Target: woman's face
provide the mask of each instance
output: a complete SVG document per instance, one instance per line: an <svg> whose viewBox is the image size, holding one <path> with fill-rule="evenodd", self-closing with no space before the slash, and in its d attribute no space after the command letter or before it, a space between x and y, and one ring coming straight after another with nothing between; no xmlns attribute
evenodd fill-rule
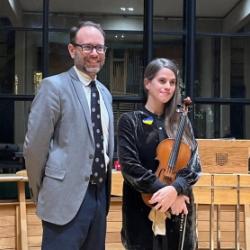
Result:
<svg viewBox="0 0 250 250"><path fill-rule="evenodd" d="M163 103L167 103L173 96L175 92L176 88L176 77L173 71L172 70L165 68L161 68L163 69L160 69L152 80L145 79L144 82L146 90L147 88L148 94L148 98L152 99L154 102Z"/></svg>

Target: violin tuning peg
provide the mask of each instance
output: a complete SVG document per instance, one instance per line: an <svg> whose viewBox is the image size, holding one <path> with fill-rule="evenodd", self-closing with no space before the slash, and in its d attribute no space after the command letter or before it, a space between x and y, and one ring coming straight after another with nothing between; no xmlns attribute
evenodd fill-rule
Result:
<svg viewBox="0 0 250 250"><path fill-rule="evenodd" d="M183 106L181 104L177 104L176 112L180 113L181 112L183 111Z"/></svg>

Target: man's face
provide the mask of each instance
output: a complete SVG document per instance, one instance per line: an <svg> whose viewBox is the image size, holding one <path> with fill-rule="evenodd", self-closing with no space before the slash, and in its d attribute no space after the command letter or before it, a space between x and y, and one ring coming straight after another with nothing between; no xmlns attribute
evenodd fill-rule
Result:
<svg viewBox="0 0 250 250"><path fill-rule="evenodd" d="M93 78L95 77L102 67L105 61L105 52L98 49L100 47L104 46L104 39L103 35L99 30L94 27L90 27L86 26L88 27L83 27L77 32L75 40L75 44L69 44L68 49L72 59L74 60L74 65L81 71ZM97 46L96 48L90 49L92 44L92 46ZM78 45L83 45L82 47Z"/></svg>

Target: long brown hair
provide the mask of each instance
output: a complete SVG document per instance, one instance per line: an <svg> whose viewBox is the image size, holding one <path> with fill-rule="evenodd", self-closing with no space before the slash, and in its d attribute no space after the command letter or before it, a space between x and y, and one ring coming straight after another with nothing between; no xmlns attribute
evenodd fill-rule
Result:
<svg viewBox="0 0 250 250"><path fill-rule="evenodd" d="M149 63L145 69L144 76L147 80L152 80L160 69L165 68L169 69L175 74L176 80L176 87L174 95L168 103L166 103L165 110L165 129L167 133L170 138L175 138L179 123L180 117L180 113L176 112L177 106L182 104L182 100L181 96L180 87L181 80L180 71L177 65L172 60L165 58L156 58ZM187 124L184 131L183 136L183 141L189 144L192 149L197 145L194 139L192 127L188 118L187 120Z"/></svg>

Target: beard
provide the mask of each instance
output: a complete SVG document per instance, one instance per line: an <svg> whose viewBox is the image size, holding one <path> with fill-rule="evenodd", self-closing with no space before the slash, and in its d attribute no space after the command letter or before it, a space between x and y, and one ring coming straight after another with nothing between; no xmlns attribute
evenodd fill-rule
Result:
<svg viewBox="0 0 250 250"><path fill-rule="evenodd" d="M104 64L104 61L106 60L101 61L101 60L97 63L92 66L86 61L78 58L76 59L75 60L75 65L78 69L86 74L91 76L92 77L96 75L101 69Z"/></svg>
<svg viewBox="0 0 250 250"><path fill-rule="evenodd" d="M87 73L96 74L100 71L102 66L94 67L84 67L83 65L82 70Z"/></svg>

